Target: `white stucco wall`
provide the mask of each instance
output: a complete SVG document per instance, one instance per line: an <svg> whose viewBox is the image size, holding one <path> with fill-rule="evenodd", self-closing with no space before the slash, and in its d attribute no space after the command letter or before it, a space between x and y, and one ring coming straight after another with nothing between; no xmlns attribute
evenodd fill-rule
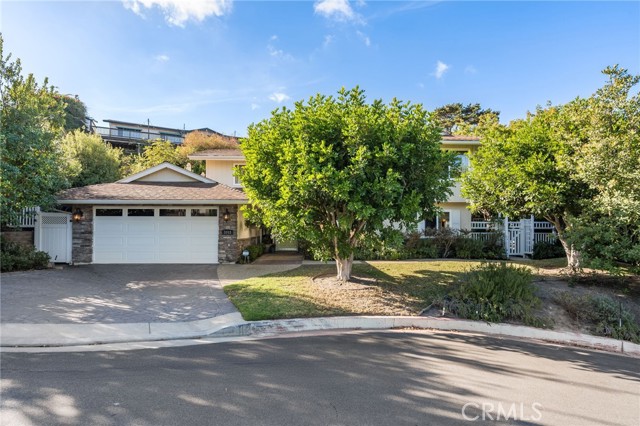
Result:
<svg viewBox="0 0 640 426"><path fill-rule="evenodd" d="M239 164L244 165L243 161L235 160L237 161L227 160L206 160L206 177L223 184L233 187L241 187L241 185L237 185L234 181L233 170L234 166Z"/></svg>

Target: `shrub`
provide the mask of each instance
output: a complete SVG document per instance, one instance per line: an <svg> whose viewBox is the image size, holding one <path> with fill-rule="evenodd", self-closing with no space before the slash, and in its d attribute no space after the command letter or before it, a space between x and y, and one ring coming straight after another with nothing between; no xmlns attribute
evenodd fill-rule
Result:
<svg viewBox="0 0 640 426"><path fill-rule="evenodd" d="M595 296L591 295L576 296L567 291L555 295L554 301L562 307L571 317L577 321L585 323L589 326L591 332L597 335L609 337L616 339L627 340L636 343L640 343L640 326L630 311L620 302L615 301L610 297L602 295Z"/></svg>
<svg viewBox="0 0 640 426"><path fill-rule="evenodd" d="M465 236L461 236L456 239L454 243L455 257L462 259L479 259L484 257L484 252L483 250L484 246L483 241L470 238Z"/></svg>
<svg viewBox="0 0 640 426"><path fill-rule="evenodd" d="M253 244L255 245L250 245L244 248L243 251L245 250L249 251L249 261L252 262L254 261L264 253L264 245L260 244ZM241 253L241 257L240 262L241 262L245 261L244 260Z"/></svg>
<svg viewBox="0 0 640 426"><path fill-rule="evenodd" d="M49 266L50 257L46 252L39 251L32 247L27 246L3 239L0 239L0 268L1 272L6 272L35 269L45 269Z"/></svg>
<svg viewBox="0 0 640 426"><path fill-rule="evenodd" d="M493 322L501 322L505 320L519 320L529 325L540 326L545 326L544 321L534 315L533 311L541 304L540 300L535 296L531 272L528 268L509 265L502 263L484 263L462 275L455 285L453 290L441 302L442 306L458 317Z"/></svg>
<svg viewBox="0 0 640 426"><path fill-rule="evenodd" d="M487 233L487 238L483 240L483 252L484 258L489 259L505 259L505 254L503 233L499 231L493 231Z"/></svg>
<svg viewBox="0 0 640 426"><path fill-rule="evenodd" d="M558 239L555 243L543 242L536 242L534 246L533 255L533 259L545 259L562 257L566 256L563 248Z"/></svg>

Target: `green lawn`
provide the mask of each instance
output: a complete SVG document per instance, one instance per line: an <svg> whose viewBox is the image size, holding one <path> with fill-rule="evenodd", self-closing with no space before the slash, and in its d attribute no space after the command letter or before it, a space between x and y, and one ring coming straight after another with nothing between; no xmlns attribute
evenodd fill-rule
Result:
<svg viewBox="0 0 640 426"><path fill-rule="evenodd" d="M387 262L379 261L354 265L353 272L354 282L339 286L331 284L330 280L321 278L335 274L335 265L306 265L290 271L253 278L225 287L224 290L246 320L331 316L342 315L416 315L436 298L442 296L458 275L480 263L473 261L435 261L422 262Z"/></svg>

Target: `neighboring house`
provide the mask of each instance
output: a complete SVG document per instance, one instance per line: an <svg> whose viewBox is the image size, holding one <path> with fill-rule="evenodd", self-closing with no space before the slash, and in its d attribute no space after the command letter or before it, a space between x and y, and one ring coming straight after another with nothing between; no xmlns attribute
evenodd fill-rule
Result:
<svg viewBox="0 0 640 426"><path fill-rule="evenodd" d="M237 137L225 135L208 128L190 129L192 130L165 127L148 124L142 124L109 119L103 121L107 123L109 127L91 126L91 129L98 134L107 142L114 146L124 148L130 150L135 150L148 143L154 140L165 140L178 145L183 143L186 135L191 132L198 131L210 134L215 134L236 142L237 142Z"/></svg>
<svg viewBox="0 0 640 426"><path fill-rule="evenodd" d="M198 175L168 163L164 163L113 183L101 184L69 189L58 194L58 203L69 207L75 217L72 226L72 263L212 263L235 262L238 258L241 247L259 239L252 240L238 211L239 207L249 201L241 188Z"/></svg>

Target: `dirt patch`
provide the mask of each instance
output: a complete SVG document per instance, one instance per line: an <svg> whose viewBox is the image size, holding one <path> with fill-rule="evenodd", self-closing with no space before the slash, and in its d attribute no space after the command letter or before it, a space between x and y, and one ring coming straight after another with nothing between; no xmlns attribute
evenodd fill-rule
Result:
<svg viewBox="0 0 640 426"><path fill-rule="evenodd" d="M551 318L554 322L554 329L586 333L590 332L590 325L581 323L570 315L564 308L556 303L559 293L568 292L572 297L579 298L585 296L606 296L621 303L625 307L632 312L636 320L640 320L640 277L636 276L616 277L590 271L577 278L571 278L559 269L538 271L537 279L534 283L536 290L536 295L541 299L543 308L538 313Z"/></svg>
<svg viewBox="0 0 640 426"><path fill-rule="evenodd" d="M416 298L408 298L407 295L395 293L384 288L384 284L372 277L364 276L352 276L348 282L338 281L334 274L323 274L310 279L315 290L314 299L324 304L337 307L352 315L417 315L421 301Z"/></svg>

